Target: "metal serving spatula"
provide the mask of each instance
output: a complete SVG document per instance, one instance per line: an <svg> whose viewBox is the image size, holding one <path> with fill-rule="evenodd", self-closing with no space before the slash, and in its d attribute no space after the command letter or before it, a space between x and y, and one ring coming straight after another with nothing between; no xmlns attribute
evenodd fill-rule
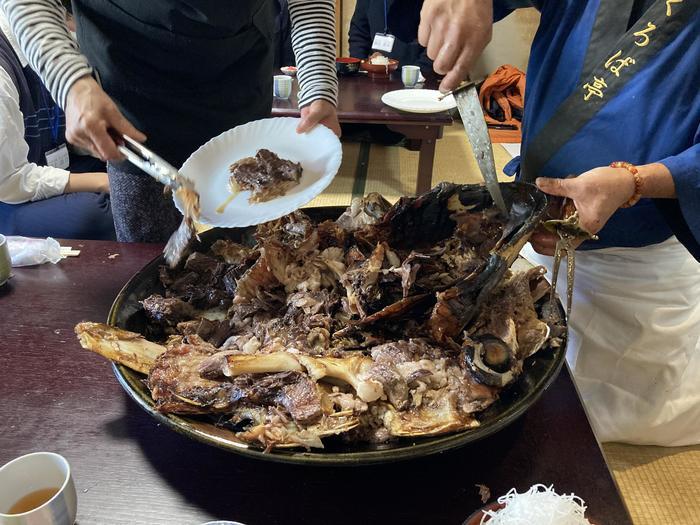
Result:
<svg viewBox="0 0 700 525"><path fill-rule="evenodd" d="M487 126L476 88L476 83L469 81L463 83L452 92L474 154L488 190L494 202L504 215L508 213L497 178L492 146Z"/></svg>
<svg viewBox="0 0 700 525"><path fill-rule="evenodd" d="M121 135L123 143L118 146L119 151L125 156L127 160L170 189L175 193L179 193L184 206L184 214L182 223L169 239L164 250L165 260L171 268L177 265L184 255L191 240L196 234L193 221L199 217L199 196L194 189L194 185L192 181L181 174L176 168L141 144L126 135Z"/></svg>

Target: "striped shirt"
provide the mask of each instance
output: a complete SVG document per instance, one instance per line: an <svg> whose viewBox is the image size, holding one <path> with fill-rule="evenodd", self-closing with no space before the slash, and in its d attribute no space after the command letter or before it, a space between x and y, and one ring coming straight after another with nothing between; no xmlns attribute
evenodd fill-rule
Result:
<svg viewBox="0 0 700 525"><path fill-rule="evenodd" d="M67 94L73 84L81 77L93 74L93 70L87 60L79 51L77 42L73 39L65 24L65 11L59 0L0 0L0 6L5 10L13 30L27 59L61 107L65 108ZM335 39L334 0L288 0L292 29L292 43L297 61L299 86L299 108L303 107L316 100L323 99L335 105L337 101L337 79L335 71Z"/></svg>

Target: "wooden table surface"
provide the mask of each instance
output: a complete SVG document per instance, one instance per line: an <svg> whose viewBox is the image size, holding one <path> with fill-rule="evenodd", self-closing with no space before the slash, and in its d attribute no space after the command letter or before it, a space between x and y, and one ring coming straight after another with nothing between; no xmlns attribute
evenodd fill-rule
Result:
<svg viewBox="0 0 700 525"><path fill-rule="evenodd" d="M392 130L402 134L415 144L415 149L419 150L419 161L416 193L420 194L430 189L431 183L436 141L442 137L444 126L452 124L453 120L450 112L443 112L428 114L410 113L397 110L385 105L381 100L382 95L390 91L404 89L398 72L394 72L390 78L375 78L362 74L339 77L339 87L337 113L340 123L373 124L387 125ZM276 117L299 117L297 93L299 83L295 81L291 98L285 100L274 97L272 115ZM437 89L437 82L429 79L425 85L425 89Z"/></svg>
<svg viewBox="0 0 700 525"><path fill-rule="evenodd" d="M159 425L124 394L105 359L80 349L72 329L81 320L104 321L113 298L129 277L159 253L161 246L91 241L70 241L82 254L56 264L16 270L0 295L0 465L24 453L43 450L58 452L69 460L78 491L78 524L198 524L215 518L237 520L247 525L302 524L383 524L458 525L481 504L474 484L487 484L495 498L513 487L524 490L536 483L553 484L559 492L575 492L587 501L590 516L601 525L627 525L631 523L592 432L566 369L530 411L510 427L476 444L430 457L393 464L348 468L302 467L247 459L191 440Z"/></svg>
<svg viewBox="0 0 700 525"><path fill-rule="evenodd" d="M453 120L449 112L426 114L412 113L396 110L384 104L380 98L389 91L404 89L399 73L395 71L390 78L374 78L364 74L339 77L338 105L337 109L339 120L345 122L386 124L397 123L424 125L450 125ZM299 116L297 95L298 89L298 82L294 80L292 96L288 100L273 98L273 116ZM427 81L424 89L437 89L438 84L434 81Z"/></svg>

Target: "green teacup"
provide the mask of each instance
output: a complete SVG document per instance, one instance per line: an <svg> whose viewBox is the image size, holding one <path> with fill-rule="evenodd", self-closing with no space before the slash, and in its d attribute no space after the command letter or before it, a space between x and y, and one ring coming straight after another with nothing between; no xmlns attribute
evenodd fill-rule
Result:
<svg viewBox="0 0 700 525"><path fill-rule="evenodd" d="M0 287L9 279L11 270L11 260L8 247L6 238L0 233Z"/></svg>

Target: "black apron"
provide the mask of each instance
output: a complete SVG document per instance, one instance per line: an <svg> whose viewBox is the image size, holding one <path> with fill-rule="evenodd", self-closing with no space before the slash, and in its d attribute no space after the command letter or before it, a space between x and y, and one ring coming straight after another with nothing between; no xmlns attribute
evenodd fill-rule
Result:
<svg viewBox="0 0 700 525"><path fill-rule="evenodd" d="M272 36L273 26L272 3L268 0L194 0L190 1L160 0L73 0L81 50L95 69L104 89L115 101L128 120L148 136L148 146L178 168L190 154L209 139L234 126L270 115L272 100Z"/></svg>
<svg viewBox="0 0 700 525"><path fill-rule="evenodd" d="M147 146L178 168L193 151L213 137L235 126L270 115L272 102L273 13L271 0L73 0L79 45L95 71L106 93L113 99L127 119L148 137ZM138 170L124 164L109 166L113 213L119 241L163 242L177 226L181 217L175 209L170 198L159 196L163 188Z"/></svg>

